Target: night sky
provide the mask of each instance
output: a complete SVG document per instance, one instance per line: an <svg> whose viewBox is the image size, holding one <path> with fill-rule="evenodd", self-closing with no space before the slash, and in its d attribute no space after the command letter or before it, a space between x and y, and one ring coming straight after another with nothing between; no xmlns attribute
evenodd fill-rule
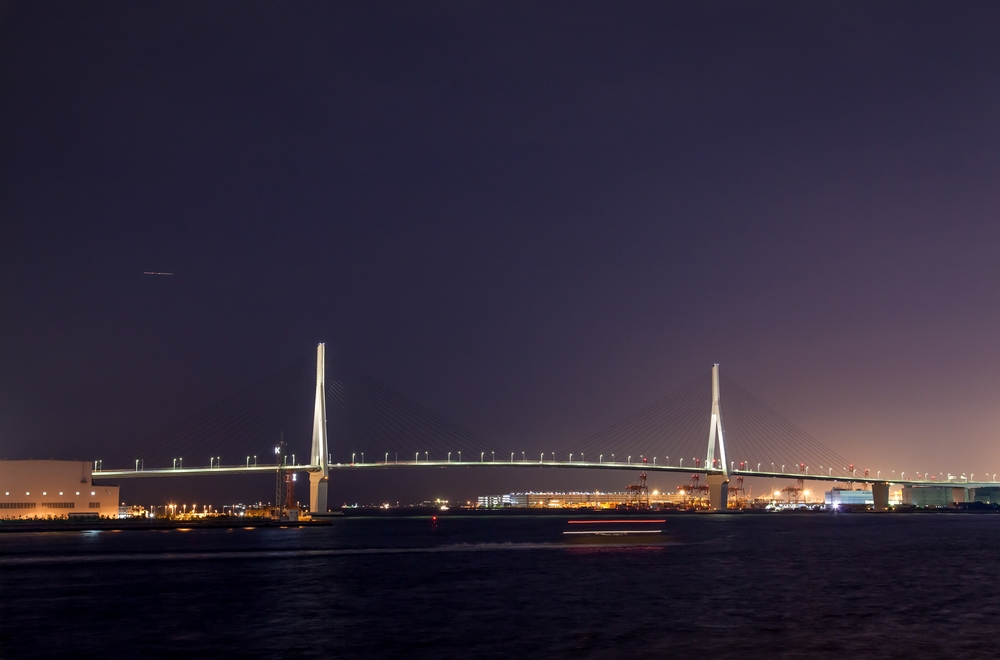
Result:
<svg viewBox="0 0 1000 660"><path fill-rule="evenodd" d="M871 469L1000 473L1000 345L1000 221L1000 5L994 2L546 3L89 3L3 2L0 10L0 457L92 460L137 443L327 343L328 359L352 365L496 445L538 452L580 440L695 378L718 361L727 375L843 456ZM437 473L338 477L330 500L461 497L526 488L621 488L632 473ZM261 477L219 482L124 482L123 499L270 499L271 479Z"/></svg>

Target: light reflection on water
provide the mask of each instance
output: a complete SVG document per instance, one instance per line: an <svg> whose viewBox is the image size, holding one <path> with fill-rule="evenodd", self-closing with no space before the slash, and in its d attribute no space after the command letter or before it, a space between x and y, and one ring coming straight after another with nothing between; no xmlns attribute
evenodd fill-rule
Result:
<svg viewBox="0 0 1000 660"><path fill-rule="evenodd" d="M997 657L998 634L992 620L1000 610L1000 515L795 515L756 516L671 516L661 526L671 539L663 545L576 545L561 542L567 521L558 517L520 518L344 519L326 528L260 529L251 534L193 528L186 532L0 534L0 657L125 657L184 654L193 657L501 658L566 657L601 658L706 655L781 658Z"/></svg>

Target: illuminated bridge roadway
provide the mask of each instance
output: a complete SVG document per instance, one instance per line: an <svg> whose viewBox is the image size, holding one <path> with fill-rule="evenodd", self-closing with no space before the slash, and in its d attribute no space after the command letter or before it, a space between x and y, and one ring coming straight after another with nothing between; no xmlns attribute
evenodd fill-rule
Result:
<svg viewBox="0 0 1000 660"><path fill-rule="evenodd" d="M897 479L856 472L852 466L836 469L826 468L818 473L803 465L794 465L795 472L739 469L735 461L727 461L720 401L719 368L716 364L712 370L712 395L708 446L704 463L698 458L695 465L656 464L657 458L634 460L631 456L624 462L604 459L605 454L599 454L599 461L569 460L545 460L551 453L542 454L537 461L510 453L510 460L494 460L495 452L481 452L479 461L457 460L421 460L418 453L413 461L387 460L376 462L333 463L329 451L327 432L325 367L325 345L317 346L316 383L311 458L308 464L257 464L248 458L245 464L184 467L181 463L169 468L143 469L138 461L134 469L103 469L101 462L96 462L92 478L117 480L136 478L206 476L266 473L282 470L307 473L310 480L310 511L327 511L327 487L330 473L337 471L366 471L392 469L476 469L545 468L581 470L627 470L705 475L712 509L726 509L730 477L743 477L862 483L871 485L876 509L887 509L889 485L937 485L963 487L996 486L996 477L986 481L975 481L962 477L937 480L931 478L905 479L905 472Z"/></svg>

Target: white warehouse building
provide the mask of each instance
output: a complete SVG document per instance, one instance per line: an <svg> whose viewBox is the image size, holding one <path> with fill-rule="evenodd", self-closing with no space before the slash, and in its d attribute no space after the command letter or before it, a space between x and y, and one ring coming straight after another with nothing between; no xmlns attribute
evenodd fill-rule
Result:
<svg viewBox="0 0 1000 660"><path fill-rule="evenodd" d="M119 486L94 486L92 479L92 465L85 461L35 460L0 460L0 519L34 519L88 517L118 517L119 495Z"/></svg>

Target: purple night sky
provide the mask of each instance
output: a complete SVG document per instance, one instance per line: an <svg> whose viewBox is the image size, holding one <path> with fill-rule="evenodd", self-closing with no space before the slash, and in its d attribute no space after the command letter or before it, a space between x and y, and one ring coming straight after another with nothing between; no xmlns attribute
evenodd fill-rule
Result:
<svg viewBox="0 0 1000 660"><path fill-rule="evenodd" d="M721 363L725 374L843 456L871 469L1000 474L1000 305L1000 5L994 2L680 3L43 3L6 1L0 12L0 458L97 458L130 446L302 357L325 340L329 359L348 363L497 445L535 452L560 448L611 424ZM330 500L462 497L527 488L621 488L634 473L455 472L342 477ZM123 482L123 498L269 499L271 478L239 478L226 483Z"/></svg>

